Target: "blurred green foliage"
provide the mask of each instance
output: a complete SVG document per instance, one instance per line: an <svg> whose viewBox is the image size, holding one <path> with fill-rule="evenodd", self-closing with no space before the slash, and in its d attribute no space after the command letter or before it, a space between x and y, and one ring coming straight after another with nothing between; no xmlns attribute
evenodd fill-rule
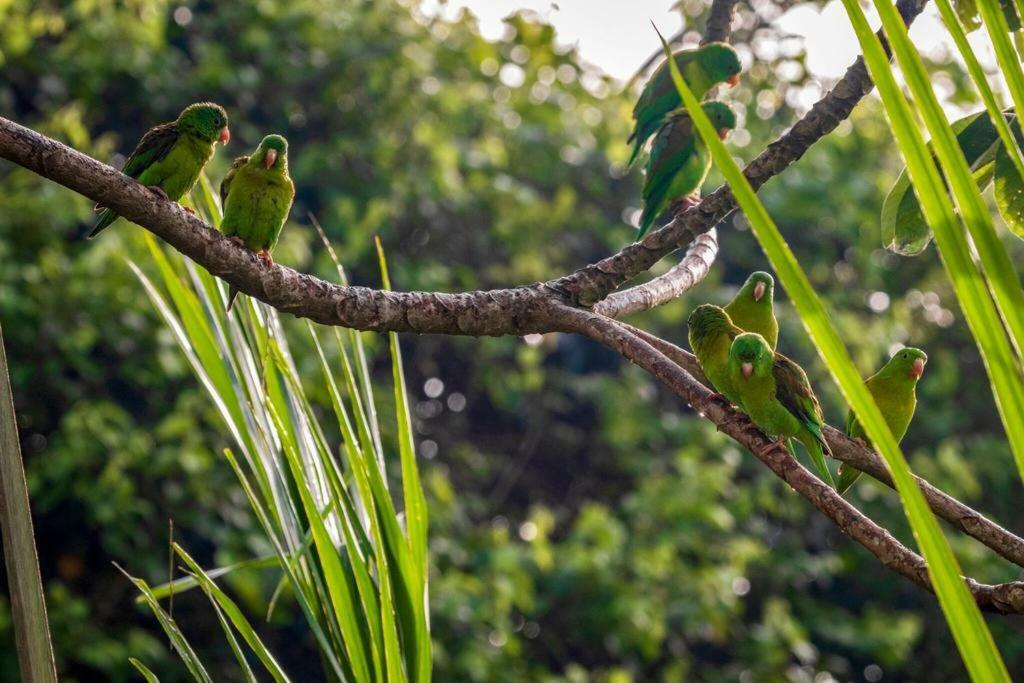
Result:
<svg viewBox="0 0 1024 683"><path fill-rule="evenodd" d="M404 338L431 519L431 602L437 681L829 680L963 679L964 672L933 598L883 568L756 462L638 371L585 339L551 335L527 339ZM371 236L381 234L398 288L458 290L547 279L608 253L629 240L639 199L638 176L623 169L632 95L588 65L534 14L515 15L497 43L482 40L470 15L444 22L386 0L307 0L243 3L83 0L10 0L0 4L0 112L104 160L119 161L145 129L201 98L221 102L232 115L232 146L210 165L213 177L269 131L288 135L298 198L276 259L328 278L333 269L310 227L309 213L321 220L357 284L377 284ZM185 676L150 617L133 605L134 588L111 567L112 560L157 584L167 573L167 524L205 567L267 553L221 450L228 438L125 262L148 262L136 228L122 224L88 245L80 239L93 218L88 201L26 172L0 163L0 310L9 349L59 667L64 681L136 680L128 655L140 657L168 682ZM924 347L932 358L920 390L921 407L904 443L916 471L1015 529L1024 527L1016 479L979 360L933 249L910 260L882 250L877 219L882 198L901 167L881 110L873 99L760 194L848 336L854 357L867 374L900 342ZM823 92L805 71L801 44L767 25L789 4L762 0L742 10L735 38L748 68L742 85L726 94L742 115L735 153L749 160ZM640 317L642 326L682 343L687 312L699 301L725 302L750 270L766 265L740 216L720 230L723 252L707 282L682 300ZM311 676L311 644L286 597L261 634L293 677ZM207 661L222 664L221 680L239 680L216 623L199 596L177 598L174 612ZM780 303L783 348L808 367L831 422L841 423L846 411L784 299ZM866 481L852 498L907 543L912 542L894 494ZM1011 580L1020 574L967 539L953 537L958 557L980 581ZM257 624L277 576L239 573L226 583ZM1007 618L989 620L1011 672L1024 668L1024 648ZM934 64L957 104L977 107L958 67ZM0 613L0 678L11 679L16 668L9 618ZM690 26L701 27L706 6L683 2ZM295 343L300 369L315 373L315 357ZM1007 240L1016 263L1024 262L1020 242Z"/></svg>

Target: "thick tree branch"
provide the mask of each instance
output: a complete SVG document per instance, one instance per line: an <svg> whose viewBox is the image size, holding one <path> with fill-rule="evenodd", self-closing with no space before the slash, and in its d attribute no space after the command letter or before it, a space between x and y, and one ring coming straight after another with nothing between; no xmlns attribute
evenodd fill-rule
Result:
<svg viewBox="0 0 1024 683"><path fill-rule="evenodd" d="M848 535L867 549L886 567L934 593L924 559L905 546L885 529L866 516L805 468L783 447L768 448L773 443L744 415L734 410L674 361L631 331L629 327L598 315L577 309L565 308L565 315L574 331L589 337L616 351L651 374L753 454ZM1024 613L1024 582L1017 581L994 585L982 584L966 576L965 581L979 607L987 611L1017 614Z"/></svg>
<svg viewBox="0 0 1024 683"><path fill-rule="evenodd" d="M614 292L593 307L593 311L612 318L617 318L653 308L668 303L694 287L706 277L718 253L719 247L716 233L713 229L694 240L679 263L664 274L645 283L619 292Z"/></svg>
<svg viewBox="0 0 1024 683"><path fill-rule="evenodd" d="M704 35L701 45L713 42L723 42L727 40L731 31L731 25L738 0L713 0L708 17Z"/></svg>
<svg viewBox="0 0 1024 683"><path fill-rule="evenodd" d="M124 174L54 140L0 117L0 156L66 186L138 223L211 272L244 292L280 310L324 324L367 330L470 335L517 335L561 329L550 314L557 297L542 284L508 289L462 293L391 292L359 287L344 287L277 265L269 269L260 264L252 253L235 245L216 230L175 203L162 200Z"/></svg>
<svg viewBox="0 0 1024 683"><path fill-rule="evenodd" d="M1024 568L1024 539L988 519L982 514L934 486L926 480L914 475L927 502L934 513L960 531L974 538L1014 564ZM852 465L891 488L895 488L885 463L875 451L848 437L841 431L826 425L824 432L834 457L838 460ZM704 378L694 356L689 352L665 340L639 329L623 325L631 332L697 378L707 387L709 383Z"/></svg>
<svg viewBox="0 0 1024 683"><path fill-rule="evenodd" d="M591 307L627 281L649 269L656 262L715 226L738 207L728 186L722 186L707 196L697 205L676 216L665 226L648 234L641 242L633 243L616 254L549 283L558 290L565 293L575 303ZM815 104L809 112L786 133L770 145L744 169L744 174L755 190L802 157L813 144L833 130L852 113L853 109L873 87L862 57L858 57L831 91ZM928 0L899 0L896 6L908 26L923 9ZM883 44L888 51L888 45L883 36Z"/></svg>

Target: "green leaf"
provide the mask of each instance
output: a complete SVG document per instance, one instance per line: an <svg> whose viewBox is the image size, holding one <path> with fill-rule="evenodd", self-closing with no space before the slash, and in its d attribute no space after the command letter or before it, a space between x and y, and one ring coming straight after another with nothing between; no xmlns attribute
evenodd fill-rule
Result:
<svg viewBox="0 0 1024 683"><path fill-rule="evenodd" d="M916 255L925 249L932 239L931 230L926 222L906 169L900 174L884 200L882 208L881 223L883 245L896 253L907 255ZM982 111L960 119L952 124L960 148L971 169L979 169L991 162L999 145L999 134L989 117ZM929 151L933 146L929 142Z"/></svg>
<svg viewBox="0 0 1024 683"><path fill-rule="evenodd" d="M1008 228L1019 237L1024 238L1024 180L1013 163L1005 148L1001 147L997 152L994 167L996 204L1001 215Z"/></svg>
<svg viewBox="0 0 1024 683"><path fill-rule="evenodd" d="M954 0L954 4L957 16L963 24L968 32L972 32L981 27L981 21L978 15L978 9L976 0Z"/></svg>

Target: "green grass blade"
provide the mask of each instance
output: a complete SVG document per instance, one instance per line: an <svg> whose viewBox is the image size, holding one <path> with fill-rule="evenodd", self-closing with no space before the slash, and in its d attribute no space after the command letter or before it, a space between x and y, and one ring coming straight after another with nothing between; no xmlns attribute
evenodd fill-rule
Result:
<svg viewBox="0 0 1024 683"><path fill-rule="evenodd" d="M366 620L358 618L359 606L352 593L341 558L319 514L311 493L304 485L295 486L305 511L313 536L318 557L323 568L326 585L333 610L340 623L346 653L357 681L371 681L371 662L367 654L369 650L360 624ZM302 482L304 471L300 457L292 441L282 445L293 479ZM289 431L283 423L284 419L273 406L268 404L268 410L278 430L284 432Z"/></svg>
<svg viewBox="0 0 1024 683"><path fill-rule="evenodd" d="M170 641L172 646L182 660L193 679L202 683L213 683L205 668L172 617L160 607L159 603L152 594L146 582L142 579L131 576L128 572L115 563L115 567L125 575L136 587L144 597L147 605L154 614Z"/></svg>
<svg viewBox="0 0 1024 683"><path fill-rule="evenodd" d="M185 563L208 597L219 607L230 622L232 627L240 634L247 644L277 683L283 683L289 680L273 656L266 648L234 601L223 592L210 577L179 544L175 543L174 550Z"/></svg>
<svg viewBox="0 0 1024 683"><path fill-rule="evenodd" d="M238 570L275 568L279 566L280 562L277 556L267 556L242 561L210 570L205 570L207 576L211 579L216 579ZM178 595L198 587L197 581L192 576L186 576L170 582L151 587L151 592L159 601L169 597L171 593ZM141 596L136 597L136 603L141 604L145 599Z"/></svg>
<svg viewBox="0 0 1024 683"><path fill-rule="evenodd" d="M137 659L129 656L129 661L141 674L147 683L160 683L159 678L147 667L143 663Z"/></svg>
<svg viewBox="0 0 1024 683"><path fill-rule="evenodd" d="M751 227L830 371L870 438L888 465L908 519L927 563L938 598L970 674L978 680L996 681L1010 680L986 625L963 580L956 559L920 491L897 443L848 354L823 305L778 229L717 134L697 100L684 82L674 61L669 57L670 73L678 91L698 130L749 222ZM872 48L865 46L865 57L877 84L881 78L876 73L880 68L890 75L888 63L881 46L864 21L863 26L873 42ZM848 12L862 12L854 0L844 0ZM923 159L928 160L927 150L921 140L920 151ZM866 41L856 20L855 27L863 45ZM672 56L666 43L666 56Z"/></svg>
<svg viewBox="0 0 1024 683"><path fill-rule="evenodd" d="M1010 28L1006 18L997 0L981 0L977 3L980 15L992 42L1000 70L1006 80L1017 114L1024 115L1024 70L1021 65L1020 56L1015 49L1010 39Z"/></svg>
<svg viewBox="0 0 1024 683"><path fill-rule="evenodd" d="M888 39L924 121L932 137L932 147L941 164L965 223L973 239L992 292L1018 350L1024 349L1024 290L1010 257L996 233L994 223L950 126L932 89L923 61L908 37L906 26L893 5L887 0L875 0ZM1020 476L1024 479L1024 380L1016 357L991 306L982 304L978 309L988 320L980 319L976 321L987 326L975 335L985 358L1001 416ZM951 250L958 250L963 259L969 261L970 252L961 234L959 244L935 236L944 259L951 263ZM928 222L941 222L938 233L949 227L958 233L956 219L940 209ZM889 106L898 90L878 85L884 103ZM943 194L931 199L937 204L948 206ZM965 272L976 272L972 265L964 262ZM927 191L914 180L916 189ZM996 120L1006 123L1000 114ZM987 296L982 296L982 303L989 300Z"/></svg>
<svg viewBox="0 0 1024 683"><path fill-rule="evenodd" d="M982 66L968 40L963 26L949 0L935 0L940 14L964 61L968 72L982 99L1001 140L1020 176L1024 178L1024 158L1012 134Z"/></svg>
<svg viewBox="0 0 1024 683"><path fill-rule="evenodd" d="M407 533L414 573L411 600L418 604L426 604L428 599L427 588L428 563L427 552L428 528L428 511L416 460L407 390L398 337L395 332L388 333L392 364L392 376L395 399L395 405ZM424 617L415 619L417 650L416 663L413 668L416 681L430 681L430 647L429 624L424 608ZM390 290L391 286L386 259L380 240L375 239L384 289Z"/></svg>

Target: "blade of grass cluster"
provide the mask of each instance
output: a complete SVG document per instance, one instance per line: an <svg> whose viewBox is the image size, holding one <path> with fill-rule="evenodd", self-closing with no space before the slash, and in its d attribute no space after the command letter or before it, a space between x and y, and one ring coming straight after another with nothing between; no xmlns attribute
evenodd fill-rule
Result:
<svg viewBox="0 0 1024 683"><path fill-rule="evenodd" d="M390 345L395 402L407 530L413 555L421 580L426 576L428 524L428 513L416 460L405 378L397 332L390 332L388 336ZM375 239L384 290L391 290L391 285L385 256L379 237Z"/></svg>
<svg viewBox="0 0 1024 683"><path fill-rule="evenodd" d="M958 563L916 483L902 452L848 354L842 340L831 323L825 308L774 222L722 142L696 99L683 80L665 44L672 79L699 132L748 220L754 233L774 268L827 366L856 415L888 465L906 514L926 561L938 599L971 676L977 680L997 681L1010 679L980 612L962 578ZM884 68L888 73L888 62L883 53ZM844 4L855 4L857 0L844 0ZM922 149L928 159L922 140Z"/></svg>
<svg viewBox="0 0 1024 683"><path fill-rule="evenodd" d="M395 397L396 425L398 434L407 535L415 573L412 600L423 607L423 617L416 619L417 660L416 681L427 681L430 677L430 643L428 613L425 606L428 600L427 587L427 570L428 511L416 460L407 390L398 336L394 331L388 333L392 363L392 379ZM374 237L384 289L391 290L391 284L385 255L379 237Z"/></svg>
<svg viewBox="0 0 1024 683"><path fill-rule="evenodd" d="M193 679L202 683L212 683L210 676L174 620L168 613L164 611L144 580L131 575L115 563L116 568L124 574L136 587L144 597L147 605L154 614L170 641L172 646L182 660Z"/></svg>
<svg viewBox="0 0 1024 683"><path fill-rule="evenodd" d="M966 65L967 70L983 101L1001 140L1020 176L1024 179L1024 157L1012 133L981 64L969 43L963 26L950 0L936 0L940 14L956 45Z"/></svg>
<svg viewBox="0 0 1024 683"><path fill-rule="evenodd" d="M279 683L283 683L289 680L273 656L266 648L261 640L233 600L225 594L184 549L176 542L173 549L179 557L185 562L193 576L200 584L203 590L212 601L221 609L232 625L271 675Z"/></svg>
<svg viewBox="0 0 1024 683"><path fill-rule="evenodd" d="M994 223L951 128L931 87L929 77L919 54L909 39L906 26L893 5L886 0L874 0L887 36L922 117L932 137L932 147L941 164L965 223L975 243L987 280L1019 353L1024 347L1024 290L1010 257L996 233ZM1024 480L1024 378L1020 371L1019 362L997 319L987 321L992 328L983 340L979 335L979 344L985 343L990 380L996 392L997 404L1020 475ZM960 234L960 245L951 246L969 260L968 247ZM948 242L935 237L944 258L950 259ZM886 107L893 99L893 91L879 87ZM944 224L956 229L956 218L951 216ZM947 207L946 194L933 198ZM892 78L891 70L885 72ZM863 16L858 4L857 11Z"/></svg>
<svg viewBox="0 0 1024 683"><path fill-rule="evenodd" d="M355 511L355 505L340 476L330 461L330 454L321 434L316 445L323 459L333 497L340 502L343 513L338 519L344 545L348 550L348 560L367 623L375 670L379 671L381 652L386 653L386 642L381 618L382 608L370 576L367 558L372 558L372 553L362 553L370 544ZM303 409L311 419L313 414L312 407L301 392L294 370L289 367L282 369L294 392L303 398ZM329 373L319 342L311 325L307 323L319 355L325 373ZM340 401L333 386L328 383L332 401ZM275 356L279 363L283 360Z"/></svg>
<svg viewBox="0 0 1024 683"><path fill-rule="evenodd" d="M386 570L394 580L395 592L388 595L399 615L396 627L401 627L407 647L403 650L409 672L418 672L423 668L422 655L429 652L429 643L422 642L430 637L426 629L426 612L420 587L422 583L415 567L409 544L399 525L397 513L386 484L384 465L373 458L373 447L365 414L361 410L357 379L341 337L337 336L345 386L352 404L362 448L363 457L359 459L353 471L361 497L368 504L371 530L377 550L378 571ZM392 587L380 581L382 593ZM384 613L385 629L391 616Z"/></svg>
<svg viewBox="0 0 1024 683"><path fill-rule="evenodd" d="M345 650L357 681L380 680L380 671L376 675L376 679L371 678L371 657L366 656L370 651L364 638L364 633L357 615L360 611L349 584L342 561L312 498L310 491L304 486L300 485L295 487L299 495L312 531L315 546L321 563L332 608L340 623ZM303 478L303 468L299 454L290 441L282 447L293 477L301 482ZM268 403L268 409L273 420L278 429L284 430L283 417Z"/></svg>
<svg viewBox="0 0 1024 683"><path fill-rule="evenodd" d="M977 4L980 15L992 42L1000 70L1006 80L1010 94L1015 106L1015 112L1020 116L1024 116L1024 70L1021 65L1020 56L1014 47L1010 39L1010 27L999 3L995 0L980 0Z"/></svg>

